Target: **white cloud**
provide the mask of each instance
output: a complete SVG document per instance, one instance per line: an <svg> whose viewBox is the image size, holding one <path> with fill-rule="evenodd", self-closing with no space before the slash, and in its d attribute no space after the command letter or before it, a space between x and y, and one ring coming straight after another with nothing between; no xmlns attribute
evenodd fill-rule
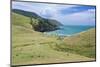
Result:
<svg viewBox="0 0 100 67"><path fill-rule="evenodd" d="M68 8L75 6L76 5L66 5L52 4L41 3L37 3L23 2L12 2L13 6L11 7L21 9L28 11L35 12L40 15L43 16L47 15L48 14L52 16L59 14L59 11L63 9Z"/></svg>
<svg viewBox="0 0 100 67"><path fill-rule="evenodd" d="M70 24L70 25L74 24L78 25L76 24L89 24L87 25L91 24L89 25L94 24L95 24L95 9L88 9L87 11L72 13L74 14L70 14L66 15L68 14L63 15L59 12L63 9L68 9L72 7L75 7L77 5L67 5L53 4L40 3L36 3L24 2L14 2L11 4L13 4L12 8L16 8L21 9L28 11L34 12L45 18L47 18L47 14L49 17L49 18L58 20L59 21L65 24Z"/></svg>
<svg viewBox="0 0 100 67"><path fill-rule="evenodd" d="M60 16L55 18L65 24L69 24L70 25L74 24L78 25L76 24L81 25L91 25L95 24L95 10L93 9L89 9L89 10L81 12L71 14L65 15L58 15ZM61 19L61 20L58 19L62 18ZM71 22L71 23L70 24L70 22Z"/></svg>

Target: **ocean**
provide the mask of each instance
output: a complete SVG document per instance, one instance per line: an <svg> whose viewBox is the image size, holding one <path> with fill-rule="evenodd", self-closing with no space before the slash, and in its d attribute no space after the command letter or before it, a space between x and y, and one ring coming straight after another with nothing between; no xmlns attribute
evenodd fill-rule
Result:
<svg viewBox="0 0 100 67"><path fill-rule="evenodd" d="M54 31L48 32L46 32L46 34L51 35L66 36L71 36L78 33L85 31L91 28L95 28L95 26L84 26L74 25L76 26L72 25L64 25L60 27L60 29Z"/></svg>

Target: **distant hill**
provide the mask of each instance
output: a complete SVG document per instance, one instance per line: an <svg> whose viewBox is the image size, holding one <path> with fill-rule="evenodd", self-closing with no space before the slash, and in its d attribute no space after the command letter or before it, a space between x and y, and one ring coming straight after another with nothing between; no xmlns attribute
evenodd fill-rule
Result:
<svg viewBox="0 0 100 67"><path fill-rule="evenodd" d="M48 19L44 18L33 12L30 12L22 10L16 9L12 9L12 12L22 15L28 17L30 21L29 22L32 26L35 31L44 32L51 31L59 29L59 26L63 25L62 24L56 20L50 19ZM22 19L23 19L23 18L22 17Z"/></svg>
<svg viewBox="0 0 100 67"><path fill-rule="evenodd" d="M30 12L18 9L12 9L13 12L19 14L29 17L33 17L33 18L37 17L42 18L40 16L33 12Z"/></svg>

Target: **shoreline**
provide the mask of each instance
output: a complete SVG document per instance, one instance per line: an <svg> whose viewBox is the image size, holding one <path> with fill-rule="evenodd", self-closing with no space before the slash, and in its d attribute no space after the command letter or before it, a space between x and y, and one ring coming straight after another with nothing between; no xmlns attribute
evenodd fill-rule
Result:
<svg viewBox="0 0 100 67"><path fill-rule="evenodd" d="M87 30L81 31L81 32L69 35L65 35L61 34L60 35L56 33L55 34L51 34L47 32L45 32L43 33L49 36L54 36L63 37L67 37L76 36L82 33L84 33L92 29L95 29L95 27L93 28L91 28Z"/></svg>

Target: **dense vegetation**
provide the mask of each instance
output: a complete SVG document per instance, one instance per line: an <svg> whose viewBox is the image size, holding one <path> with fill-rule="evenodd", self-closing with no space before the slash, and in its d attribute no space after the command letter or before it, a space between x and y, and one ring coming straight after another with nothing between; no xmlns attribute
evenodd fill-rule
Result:
<svg viewBox="0 0 100 67"><path fill-rule="evenodd" d="M12 13L12 64L15 65L32 64L37 64L48 63L52 63L69 62L84 61L88 61L95 60L95 29L93 28L85 32L80 33L74 36L67 37L51 36L45 35L44 33L38 32L33 29L32 30L33 26L30 24L30 17L26 16L25 15L13 12ZM36 22L40 22L42 20L37 18L32 18L31 21L32 19L32 24L34 24L36 26L39 24ZM46 24L42 22L43 25L47 25ZM46 22L47 21L43 20L42 21ZM51 21L52 23L52 20Z"/></svg>

